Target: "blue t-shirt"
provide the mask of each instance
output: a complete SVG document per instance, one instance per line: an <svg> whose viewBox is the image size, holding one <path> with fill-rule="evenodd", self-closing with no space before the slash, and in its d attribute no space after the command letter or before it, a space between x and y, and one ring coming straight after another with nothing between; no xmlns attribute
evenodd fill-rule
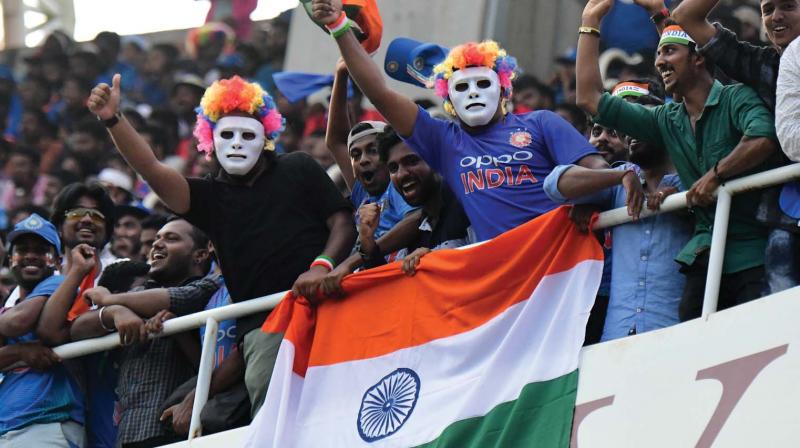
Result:
<svg viewBox="0 0 800 448"><path fill-rule="evenodd" d="M432 168L440 173L461 202L479 241L490 239L557 207L543 192L543 181L556 165L575 163L587 155L596 154L596 149L563 118L549 111L538 111L519 115L509 114L501 121L474 134L468 133L458 124L433 118L420 107L411 137L405 140Z"/></svg>
<svg viewBox="0 0 800 448"><path fill-rule="evenodd" d="M46 371L40 371L29 368L21 368L6 372L0 378L0 400L2 407L0 413L0 435L35 424L57 423L72 420L84 424L84 400L78 386L63 364L59 364ZM63 276L52 276L39 283L25 300L42 296L49 297L63 280ZM34 331L20 337L7 339L7 345L37 341Z"/></svg>
<svg viewBox="0 0 800 448"><path fill-rule="evenodd" d="M236 319L230 319L219 323L218 328L216 352L215 356L214 367L218 367L231 352L236 342ZM208 310L232 304L233 303L227 288L224 284L221 288L216 291L207 304L205 309ZM200 327L200 342L202 347L206 326Z"/></svg>
<svg viewBox="0 0 800 448"><path fill-rule="evenodd" d="M405 215L416 208L407 204L400 193L395 189L394 184L390 182L387 188L381 196L370 196L361 183L356 181L350 197L351 202L356 210L356 225L358 221L357 211L360 206L369 203L374 203L383 204L383 210L381 214L379 224L375 232L374 238L378 238L384 234L402 220Z"/></svg>

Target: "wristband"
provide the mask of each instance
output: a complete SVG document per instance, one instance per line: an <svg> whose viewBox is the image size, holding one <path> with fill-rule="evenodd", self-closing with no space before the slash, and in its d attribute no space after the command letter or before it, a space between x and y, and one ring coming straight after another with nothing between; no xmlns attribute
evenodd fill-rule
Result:
<svg viewBox="0 0 800 448"><path fill-rule="evenodd" d="M332 37L336 39L340 37L346 33L352 26L351 22L344 12L341 12L339 18L333 23L325 26L329 31Z"/></svg>
<svg viewBox="0 0 800 448"><path fill-rule="evenodd" d="M103 307L101 307L98 314L101 327L105 330L110 333L115 331L116 330L112 328L108 328L104 323L103 318L103 313L106 308L104 305Z"/></svg>
<svg viewBox="0 0 800 448"><path fill-rule="evenodd" d="M324 255L320 255L311 263L310 268L316 266L322 266L326 268L329 272L333 270L335 265L333 259Z"/></svg>
<svg viewBox="0 0 800 448"><path fill-rule="evenodd" d="M668 8L664 7L659 11L651 16L650 18L651 22L657 25L666 19L670 17L670 12Z"/></svg>
<svg viewBox="0 0 800 448"><path fill-rule="evenodd" d="M115 126L115 125L119 123L121 117L121 113L117 112L111 117L107 119L103 120L98 117L98 120L102 122L106 128L111 128Z"/></svg>
<svg viewBox="0 0 800 448"><path fill-rule="evenodd" d="M582 26L578 28L579 35L580 34L586 34L593 35L599 37L600 37L600 30L596 28L587 26Z"/></svg>

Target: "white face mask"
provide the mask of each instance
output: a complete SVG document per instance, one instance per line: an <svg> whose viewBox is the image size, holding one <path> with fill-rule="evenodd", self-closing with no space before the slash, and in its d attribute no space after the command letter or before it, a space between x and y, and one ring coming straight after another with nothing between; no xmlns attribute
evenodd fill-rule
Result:
<svg viewBox="0 0 800 448"><path fill-rule="evenodd" d="M497 73L493 70L486 67L469 67L454 72L448 81L448 94L458 117L462 122L471 127L482 126L490 122L496 111L500 100L501 88Z"/></svg>
<svg viewBox="0 0 800 448"><path fill-rule="evenodd" d="M217 122L213 132L214 138L214 145L217 157L221 166L228 174L240 176L248 174L258 160L265 145L265 138L263 125L257 120L253 118L236 116L227 116L222 118Z"/></svg>

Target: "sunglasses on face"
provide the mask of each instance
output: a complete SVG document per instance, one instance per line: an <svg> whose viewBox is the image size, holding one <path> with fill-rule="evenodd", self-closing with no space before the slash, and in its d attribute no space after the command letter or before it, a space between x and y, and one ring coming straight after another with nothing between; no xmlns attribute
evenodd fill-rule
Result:
<svg viewBox="0 0 800 448"><path fill-rule="evenodd" d="M94 209L86 208L75 208L65 212L65 218L68 220L79 220L88 215L94 222L101 223L105 223L105 216L100 212Z"/></svg>

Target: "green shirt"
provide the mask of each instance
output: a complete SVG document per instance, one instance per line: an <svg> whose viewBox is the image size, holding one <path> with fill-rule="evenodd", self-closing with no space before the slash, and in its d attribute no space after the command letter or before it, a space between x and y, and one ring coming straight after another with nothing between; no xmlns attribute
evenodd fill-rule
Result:
<svg viewBox="0 0 800 448"><path fill-rule="evenodd" d="M660 145L667 150L683 184L689 188L719 161L733 151L743 137L765 137L777 141L773 118L754 90L741 84L726 86L715 80L708 97L702 114L696 123L696 132L692 129L689 117L682 103L670 103L653 109L631 103L606 93L601 98L595 122L619 131L637 139ZM723 268L723 273L733 273L763 265L767 229L756 222L755 217L760 198L760 191L736 194L733 198ZM714 216L714 206L706 208L694 207L696 222L693 237L676 257L677 261L686 265L693 264L696 257L710 247ZM752 174L768 168L766 163L740 175Z"/></svg>

